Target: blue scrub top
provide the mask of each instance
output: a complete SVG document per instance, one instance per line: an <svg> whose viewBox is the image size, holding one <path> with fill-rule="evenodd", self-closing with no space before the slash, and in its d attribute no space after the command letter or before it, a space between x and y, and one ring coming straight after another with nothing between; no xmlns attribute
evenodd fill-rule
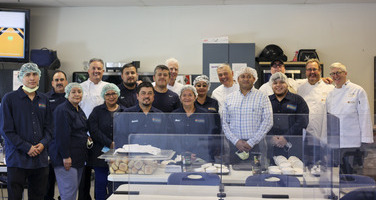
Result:
<svg viewBox="0 0 376 200"><path fill-rule="evenodd" d="M51 111L54 112L54 111L59 104L60 106L60 104L65 102L67 99L65 97L65 93L55 93L54 89L53 89L45 94L47 95L47 96L49 100L51 108Z"/></svg>
<svg viewBox="0 0 376 200"><path fill-rule="evenodd" d="M180 101L179 97L176 93L171 91L172 90L167 90L167 92L165 93L160 93L156 91L153 93L155 94L154 99L152 106L162 111L162 112L169 113L180 107Z"/></svg>
<svg viewBox="0 0 376 200"><path fill-rule="evenodd" d="M136 88L132 90L127 89L124 85L123 83L122 83L118 85L118 86L120 90L120 95L118 99L118 103L126 108L129 108L138 104Z"/></svg>

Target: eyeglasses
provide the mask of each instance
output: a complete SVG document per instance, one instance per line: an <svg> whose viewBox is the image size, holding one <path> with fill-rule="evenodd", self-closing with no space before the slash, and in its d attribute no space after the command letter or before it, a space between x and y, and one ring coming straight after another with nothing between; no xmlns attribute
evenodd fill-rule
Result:
<svg viewBox="0 0 376 200"><path fill-rule="evenodd" d="M62 82L66 80L63 78L59 78L61 79L54 79L55 82L61 81Z"/></svg>
<svg viewBox="0 0 376 200"><path fill-rule="evenodd" d="M106 93L105 96L108 97L113 96L117 96L117 93Z"/></svg>
<svg viewBox="0 0 376 200"><path fill-rule="evenodd" d="M196 87L202 87L206 88L208 86L205 84L201 84L203 85L199 84L196 84Z"/></svg>
<svg viewBox="0 0 376 200"><path fill-rule="evenodd" d="M273 68L285 66L281 63L276 63L272 65Z"/></svg>
<svg viewBox="0 0 376 200"><path fill-rule="evenodd" d="M319 70L316 68L309 68L305 70L307 71L311 71L315 72Z"/></svg>
<svg viewBox="0 0 376 200"><path fill-rule="evenodd" d="M333 76L335 75L339 76L343 71L336 71L338 72L333 72L328 75Z"/></svg>

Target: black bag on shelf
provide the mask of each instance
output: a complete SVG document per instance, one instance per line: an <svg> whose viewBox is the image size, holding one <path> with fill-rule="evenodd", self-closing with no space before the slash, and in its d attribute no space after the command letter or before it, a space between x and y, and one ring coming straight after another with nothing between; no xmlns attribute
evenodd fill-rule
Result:
<svg viewBox="0 0 376 200"><path fill-rule="evenodd" d="M300 49L298 54L298 58L297 61L300 61L305 62L309 60L310 59L311 59L315 58L319 60L319 58L317 54L315 49Z"/></svg>
<svg viewBox="0 0 376 200"><path fill-rule="evenodd" d="M30 55L30 59L33 63L37 64L40 68L57 69L60 67L60 61L57 56L57 51L46 49L48 48L44 48L40 49L32 49Z"/></svg>
<svg viewBox="0 0 376 200"><path fill-rule="evenodd" d="M287 57L284 53L282 49L278 46L274 44L269 44L271 45L267 45L256 59L257 62L263 62L276 60L278 59L283 61L287 61Z"/></svg>

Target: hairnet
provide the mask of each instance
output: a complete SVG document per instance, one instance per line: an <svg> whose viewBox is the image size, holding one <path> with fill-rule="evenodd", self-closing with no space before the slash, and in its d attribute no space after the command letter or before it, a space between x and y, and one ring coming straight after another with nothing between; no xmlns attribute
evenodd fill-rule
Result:
<svg viewBox="0 0 376 200"><path fill-rule="evenodd" d="M209 78L205 75L199 75L201 76L197 76L194 81L193 84L195 87L196 83L197 83L201 81L202 81L206 82L208 86L208 90L210 90L211 82L210 84Z"/></svg>
<svg viewBox="0 0 376 200"><path fill-rule="evenodd" d="M236 71L236 79L241 75L245 73L249 73L253 76L255 80L254 83L257 82L258 78L257 71L254 69L250 67L242 67L240 70Z"/></svg>
<svg viewBox="0 0 376 200"><path fill-rule="evenodd" d="M284 74L280 72L277 72L273 74L270 79L271 83L272 83L277 80L279 79L279 80L284 82L287 83L287 76Z"/></svg>
<svg viewBox="0 0 376 200"><path fill-rule="evenodd" d="M41 72L38 67L37 64L33 63L26 63L22 65L19 72L18 77L19 80L22 84L23 77L28 73L34 72L38 73L39 77L41 77Z"/></svg>
<svg viewBox="0 0 376 200"><path fill-rule="evenodd" d="M120 89L114 84L112 83L108 83L110 84L106 84L102 89L101 93L101 97L104 99L105 94L109 91L112 90L116 92L119 97L120 95Z"/></svg>
<svg viewBox="0 0 376 200"><path fill-rule="evenodd" d="M197 98L198 94L196 88L191 85L185 85L181 88L180 93L180 97L182 95L183 91L187 90L191 90Z"/></svg>
<svg viewBox="0 0 376 200"><path fill-rule="evenodd" d="M68 97L73 87L74 88L79 88L82 92L83 94L83 90L82 87L79 83L75 82L71 82L73 83L69 83L65 88L65 98L68 99Z"/></svg>
<svg viewBox="0 0 376 200"><path fill-rule="evenodd" d="M346 66L341 63L337 62L336 62L332 64L331 64L329 68L331 69L336 68L340 69L342 71L347 72L347 70Z"/></svg>

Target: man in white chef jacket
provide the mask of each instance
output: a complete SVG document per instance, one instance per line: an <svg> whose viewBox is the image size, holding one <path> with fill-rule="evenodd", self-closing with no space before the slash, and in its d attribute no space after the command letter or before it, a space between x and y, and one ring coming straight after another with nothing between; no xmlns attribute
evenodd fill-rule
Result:
<svg viewBox="0 0 376 200"><path fill-rule="evenodd" d="M365 143L373 143L373 134L371 117L367 94L363 88L351 82L347 78L348 73L345 65L338 62L332 64L330 67L330 74L335 84L335 88L328 95L326 104L328 113L332 114L339 118L340 124L340 147L341 155L340 153L341 165L341 173L346 174L350 174L355 173L354 168L354 164L362 165L362 154L360 150L361 145Z"/></svg>
<svg viewBox="0 0 376 200"><path fill-rule="evenodd" d="M327 127L326 118L326 100L327 96L334 88L333 84L328 84L324 82L321 78L322 69L320 63L319 59L309 59L306 63L306 67L305 67L307 79L304 79L304 83L299 87L298 86L297 94L301 96L306 102L309 108L309 123L306 129L307 135L307 141L306 145L305 154L307 158L308 163L313 162L313 163L317 162L320 158L320 145L319 141L323 141L326 142L326 125Z"/></svg>

